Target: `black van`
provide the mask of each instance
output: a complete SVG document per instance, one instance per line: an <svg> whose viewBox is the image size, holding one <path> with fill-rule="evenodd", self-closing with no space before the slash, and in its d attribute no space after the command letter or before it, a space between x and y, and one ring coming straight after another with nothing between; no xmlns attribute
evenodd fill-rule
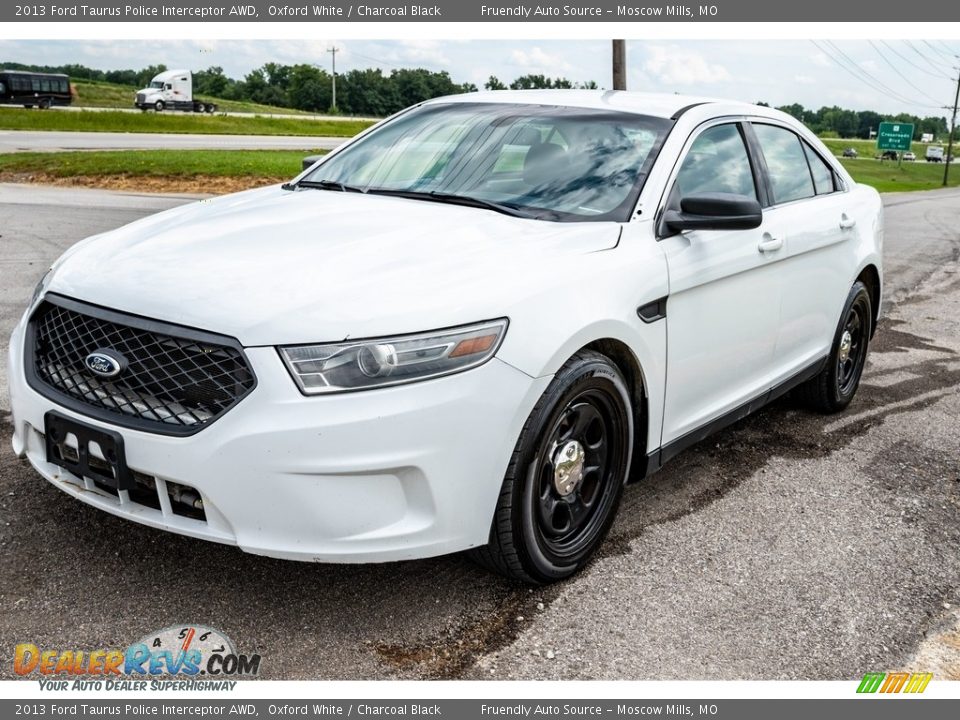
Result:
<svg viewBox="0 0 960 720"><path fill-rule="evenodd" d="M41 109L47 109L53 105L69 105L72 100L70 89L69 76L61 74L38 73L14 70L0 70L0 103L22 105L27 108L37 107Z"/></svg>

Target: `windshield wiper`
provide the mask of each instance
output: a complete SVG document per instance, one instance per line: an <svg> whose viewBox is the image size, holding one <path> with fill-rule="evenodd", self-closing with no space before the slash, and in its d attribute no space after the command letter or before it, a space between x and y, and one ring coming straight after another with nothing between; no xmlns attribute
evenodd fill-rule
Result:
<svg viewBox="0 0 960 720"><path fill-rule="evenodd" d="M288 183L282 186L283 189L292 190L299 188L315 189L330 190L344 192L352 192L365 193L366 189L355 186L348 185L338 181L323 179L325 180L304 180L294 183Z"/></svg>
<svg viewBox="0 0 960 720"><path fill-rule="evenodd" d="M435 191L419 191L382 188L367 188L366 193L413 199L419 199L491 210L514 217L534 218L538 216L514 205L495 202L475 197Z"/></svg>

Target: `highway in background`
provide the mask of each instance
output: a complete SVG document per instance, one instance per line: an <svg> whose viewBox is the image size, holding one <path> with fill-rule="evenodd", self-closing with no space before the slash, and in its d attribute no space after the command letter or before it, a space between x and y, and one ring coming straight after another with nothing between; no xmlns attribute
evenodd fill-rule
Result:
<svg viewBox="0 0 960 720"><path fill-rule="evenodd" d="M33 151L48 152L71 150L176 150L195 149L241 150L332 150L348 139L343 137L191 134L36 131L0 131L0 153L9 153Z"/></svg>

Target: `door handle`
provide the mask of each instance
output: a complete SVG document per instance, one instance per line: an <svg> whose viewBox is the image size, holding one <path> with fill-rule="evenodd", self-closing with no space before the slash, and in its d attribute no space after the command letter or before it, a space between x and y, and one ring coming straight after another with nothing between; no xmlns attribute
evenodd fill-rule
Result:
<svg viewBox="0 0 960 720"><path fill-rule="evenodd" d="M848 217L847 213L843 213L839 224L841 229L849 229L853 228L856 224L856 219Z"/></svg>
<svg viewBox="0 0 960 720"><path fill-rule="evenodd" d="M783 240L780 238L775 238L768 233L764 233L761 240L758 245L758 250L762 253L773 252L782 248L783 244Z"/></svg>

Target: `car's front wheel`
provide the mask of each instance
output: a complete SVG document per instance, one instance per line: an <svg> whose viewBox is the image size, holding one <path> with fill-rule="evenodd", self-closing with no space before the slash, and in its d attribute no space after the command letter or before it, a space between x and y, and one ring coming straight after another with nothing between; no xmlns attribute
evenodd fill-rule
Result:
<svg viewBox="0 0 960 720"><path fill-rule="evenodd" d="M866 361L868 346L872 330L873 314L871 295L864 283L857 281L851 289L840 318L826 366L819 374L798 388L797 393L801 400L811 408L826 413L840 412L849 405L857 391Z"/></svg>
<svg viewBox="0 0 960 720"><path fill-rule="evenodd" d="M631 397L621 373L607 357L592 351L580 351L560 369L530 415L522 431L503 482L487 546L472 551L473 559L490 569L523 582L542 584L567 578L585 565L603 540L615 516L630 465L634 429Z"/></svg>

